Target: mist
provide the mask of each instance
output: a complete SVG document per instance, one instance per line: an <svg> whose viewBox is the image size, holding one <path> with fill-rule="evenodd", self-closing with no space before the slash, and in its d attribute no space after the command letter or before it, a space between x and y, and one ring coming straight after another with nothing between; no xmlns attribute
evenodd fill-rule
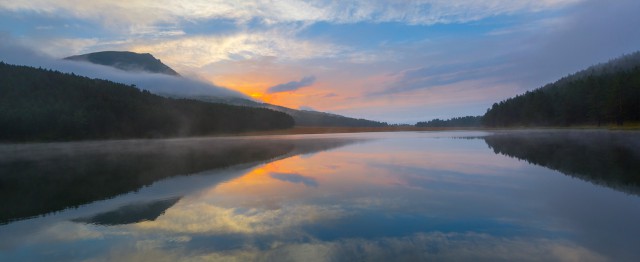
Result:
<svg viewBox="0 0 640 262"><path fill-rule="evenodd" d="M21 46L7 37L0 37L0 61L10 64L44 68L58 71L66 73L73 73L77 75L93 78L104 79L123 84L132 85L159 95L184 97L203 96L212 96L226 98L238 98L251 99L242 93L195 79L183 77L152 73L142 72L130 72L124 71L107 66L93 64L86 62L65 60L52 57L38 51Z"/></svg>

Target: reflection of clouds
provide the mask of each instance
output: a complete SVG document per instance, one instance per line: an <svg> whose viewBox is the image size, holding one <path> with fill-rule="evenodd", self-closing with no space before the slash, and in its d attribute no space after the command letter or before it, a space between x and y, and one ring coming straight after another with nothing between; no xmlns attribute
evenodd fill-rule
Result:
<svg viewBox="0 0 640 262"><path fill-rule="evenodd" d="M81 224L69 222L62 222L54 225L48 228L44 231L39 234L38 239L45 239L48 241L72 241L92 239L103 238L103 233L97 230L92 225Z"/></svg>
<svg viewBox="0 0 640 262"><path fill-rule="evenodd" d="M471 190L478 191L480 187L484 189L509 188L516 189L519 185L514 185L509 177L500 180L490 177L482 175L476 175L465 173L461 173L447 170L413 167L408 167L400 165L383 165L385 164L375 165L373 164L370 166L389 170L389 172L393 172L397 175L402 175L398 178L397 185L415 189L449 191L447 192L460 191L466 191Z"/></svg>
<svg viewBox="0 0 640 262"><path fill-rule="evenodd" d="M167 210L165 214L154 221L142 222L132 226L140 229L186 233L198 233L221 234L237 233L250 234L265 234L278 232L282 230L288 230L302 225L330 219L336 219L345 215L345 211L336 206L295 205L287 206L277 209L261 209L255 208L245 209L220 207L204 202L197 202L184 205L179 205Z"/></svg>
<svg viewBox="0 0 640 262"><path fill-rule="evenodd" d="M168 262L181 261L181 257L185 261L184 255L174 251L174 252L164 250L154 249L150 250L128 249L119 249L116 251L114 251L108 254L104 260L93 260L96 261L115 261L126 262L141 261Z"/></svg>
<svg viewBox="0 0 640 262"><path fill-rule="evenodd" d="M50 251L52 243L61 242L65 249L59 253L74 253L79 247L92 246L105 252L106 261L176 261L180 260L239 261L351 261L428 260L519 261L523 260L560 261L603 261L603 253L615 260L626 261L638 256L634 253L634 219L639 216L628 208L637 204L637 200L606 191L595 191L589 184L562 182L571 179L547 170L492 154L482 140L421 139L400 139L374 142L316 154L311 157L293 157L270 162L253 169L244 175L220 183L202 180L171 180L160 188L157 183L148 190L190 186L179 192L191 192L154 221L108 227L79 224L67 222L53 224L28 240ZM323 185L311 190L300 185L292 185L287 182L304 183ZM7 240L14 241L12 234L5 234ZM81 214L94 214L96 210L91 210ZM238 172L230 170L226 177ZM475 165L464 166L465 161Z"/></svg>
<svg viewBox="0 0 640 262"><path fill-rule="evenodd" d="M396 196L386 195L384 196L372 196L354 197L350 198L345 201L345 206L348 205L350 209L371 209L384 208L390 210L399 209L411 205L412 201L406 199L402 197ZM421 203L427 203L431 201L426 199L421 201ZM414 210L414 212L418 210Z"/></svg>
<svg viewBox="0 0 640 262"><path fill-rule="evenodd" d="M499 260L512 261L538 260L543 261L603 261L602 257L584 248L570 243L545 239L514 239L502 238L481 234L471 233L459 234L453 233L449 234L439 233L421 233L411 236L396 238L384 238L368 240L362 239L348 239L331 242L320 242L311 245L320 250L328 250L334 257L346 260L381 261L407 261L430 260L457 261L465 260L480 261L484 260L491 261ZM292 244L279 249L267 251L265 255L270 260L276 260L280 257L291 257L290 253L297 256L296 250L300 244Z"/></svg>
<svg viewBox="0 0 640 262"><path fill-rule="evenodd" d="M270 245L262 248L249 245L242 250L238 250L223 252L208 252L204 250L193 251L184 249L169 251L139 249L130 253L123 253L116 257L122 260L129 260L133 258L140 260L148 260L152 258L181 258L178 260L235 261L332 261L336 260L347 261L422 261L426 260L447 261L607 261L604 257L581 246L566 241L540 238L507 238L475 233L434 233L418 233L410 236L390 238L364 239L357 238L351 239L341 239L334 241L317 241L286 243L275 241Z"/></svg>
<svg viewBox="0 0 640 262"><path fill-rule="evenodd" d="M490 176L502 176L511 174L510 171L522 168L524 164L501 156L486 154L470 151L466 152L429 150L425 149L417 152L413 151L404 151L396 152L392 155L380 154L380 152L364 153L359 152L350 156L343 156L362 160L371 163L383 163L394 164L398 166L426 168L445 170L468 174ZM344 152L339 153L344 154Z"/></svg>
<svg viewBox="0 0 640 262"><path fill-rule="evenodd" d="M318 183L315 178L311 177L308 177L297 174L289 173L281 173L275 172L270 174L271 177L278 180L293 183L299 183L303 184L308 187L318 187Z"/></svg>

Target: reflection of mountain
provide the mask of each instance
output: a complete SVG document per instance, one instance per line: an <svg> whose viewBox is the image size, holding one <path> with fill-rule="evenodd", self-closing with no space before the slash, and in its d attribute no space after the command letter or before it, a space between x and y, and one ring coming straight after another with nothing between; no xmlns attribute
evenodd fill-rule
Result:
<svg viewBox="0 0 640 262"><path fill-rule="evenodd" d="M246 163L264 162L276 158L325 150L354 142L353 139L312 138L308 139L282 139L222 138L201 139L147 140L13 145L0 146L0 223L43 214L100 200L136 190L165 178Z"/></svg>
<svg viewBox="0 0 640 262"><path fill-rule="evenodd" d="M530 163L553 169L568 175L582 179L599 185L603 185L619 191L640 195L640 134L636 133L612 132L533 132L531 133L502 133L484 137L485 142L493 149L496 154L501 154L524 160Z"/></svg>
<svg viewBox="0 0 640 262"><path fill-rule="evenodd" d="M163 214L167 209L171 207L180 200L180 196L172 198L149 202L131 204L120 207L114 210L94 215L90 217L84 217L72 220L75 222L80 222L101 225L115 225L130 224L145 221L153 221Z"/></svg>

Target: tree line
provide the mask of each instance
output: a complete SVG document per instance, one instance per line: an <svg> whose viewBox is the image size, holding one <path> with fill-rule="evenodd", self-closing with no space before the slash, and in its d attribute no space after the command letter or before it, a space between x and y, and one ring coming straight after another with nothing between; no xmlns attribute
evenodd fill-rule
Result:
<svg viewBox="0 0 640 262"><path fill-rule="evenodd" d="M626 122L640 122L640 53L635 53L629 56L618 59L603 65L599 65L564 78L556 82L518 96L494 104L485 114L483 118L483 125L491 127L524 126L562 126L614 124L622 125ZM633 67L631 61L637 61Z"/></svg>
<svg viewBox="0 0 640 262"><path fill-rule="evenodd" d="M438 118L428 121L423 122L419 122L414 126L419 127L477 127L481 125L482 116L465 116L463 117L455 117L450 119L444 120Z"/></svg>
<svg viewBox="0 0 640 262"><path fill-rule="evenodd" d="M294 124L293 118L287 114L266 109L217 104L185 99L171 99L152 94L145 90L140 90L135 87L105 80L95 79L33 67L10 65L0 61L0 141L34 141L120 138L145 138L195 136L223 133L291 128Z"/></svg>
<svg viewBox="0 0 640 262"><path fill-rule="evenodd" d="M640 52L636 52L589 68L532 91L493 104L482 117L475 117L471 116L454 118L447 120L436 119L426 122L419 122L415 126L424 127L467 127L471 126L502 127L570 126L587 125L606 125L611 124L622 125L629 122L636 123L640 122Z"/></svg>

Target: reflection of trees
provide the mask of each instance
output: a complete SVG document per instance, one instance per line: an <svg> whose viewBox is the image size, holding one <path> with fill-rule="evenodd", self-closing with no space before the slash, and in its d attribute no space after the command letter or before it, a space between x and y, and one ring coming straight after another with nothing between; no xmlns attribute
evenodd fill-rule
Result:
<svg viewBox="0 0 640 262"><path fill-rule="evenodd" d="M531 133L503 133L484 137L485 142L493 149L496 154L501 154L527 161L527 162L559 171L567 175L625 192L640 195L640 134L635 133L613 132L535 132Z"/></svg>
<svg viewBox="0 0 640 262"><path fill-rule="evenodd" d="M117 195L137 190L163 178L193 173L240 164L266 161L286 155L301 154L324 150L344 145L353 141L345 139L240 139L194 139L180 140L100 142L39 145L26 145L0 148L0 223L43 214L113 197Z"/></svg>

